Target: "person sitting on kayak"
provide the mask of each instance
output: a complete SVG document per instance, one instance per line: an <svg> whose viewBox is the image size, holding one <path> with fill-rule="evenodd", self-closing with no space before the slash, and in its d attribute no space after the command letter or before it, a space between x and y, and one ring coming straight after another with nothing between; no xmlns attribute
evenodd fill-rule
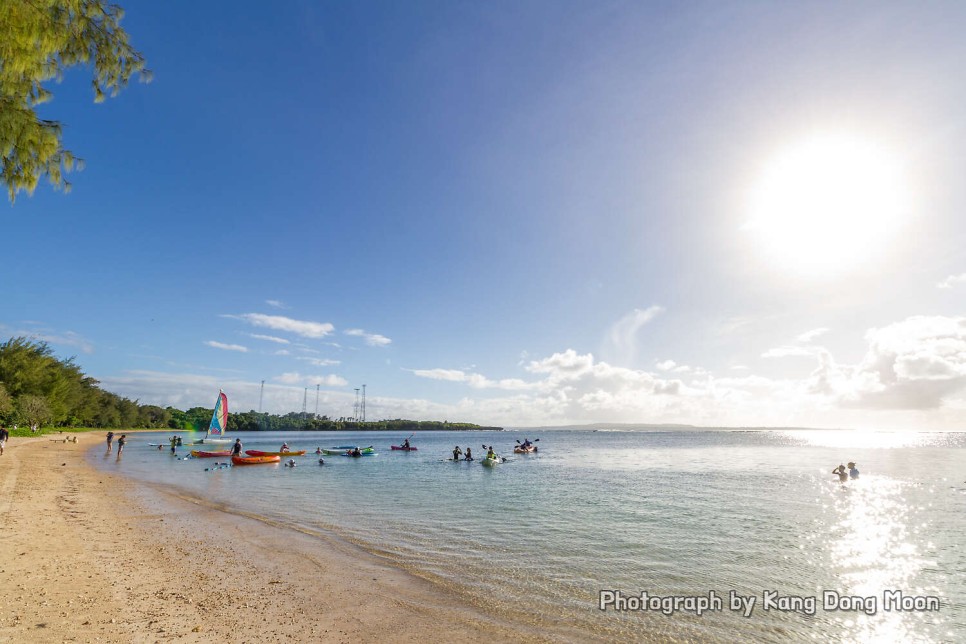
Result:
<svg viewBox="0 0 966 644"><path fill-rule="evenodd" d="M361 456L361 452L359 448L357 447L356 447L350 452L352 457L359 457Z"/></svg>
<svg viewBox="0 0 966 644"><path fill-rule="evenodd" d="M468 461L472 461L474 460L472 456L471 449L469 446L466 448L464 460Z"/></svg>
<svg viewBox="0 0 966 644"><path fill-rule="evenodd" d="M406 450L410 449L410 443L408 438L403 441L403 442L402 446L404 450Z"/></svg>
<svg viewBox="0 0 966 644"><path fill-rule="evenodd" d="M289 450L289 445L288 447L287 443L283 443L280 449L281 452L285 452Z"/></svg>
<svg viewBox="0 0 966 644"><path fill-rule="evenodd" d="M315 454L321 454L323 453L320 447L317 447Z"/></svg>
<svg viewBox="0 0 966 644"><path fill-rule="evenodd" d="M499 459L493 450L492 444L488 449L486 456L487 459L492 459L494 460Z"/></svg>
<svg viewBox="0 0 966 644"><path fill-rule="evenodd" d="M522 444L523 449L529 449L532 444L527 437L524 441Z"/></svg>
<svg viewBox="0 0 966 644"><path fill-rule="evenodd" d="M459 456L462 454L462 450L458 447L460 446L455 446L453 452L453 459L454 461L459 460Z"/></svg>

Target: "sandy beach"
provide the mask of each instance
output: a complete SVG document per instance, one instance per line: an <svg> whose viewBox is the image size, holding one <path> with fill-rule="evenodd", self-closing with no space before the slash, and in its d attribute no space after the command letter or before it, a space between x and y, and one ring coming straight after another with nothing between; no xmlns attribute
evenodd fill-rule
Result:
<svg viewBox="0 0 966 644"><path fill-rule="evenodd" d="M86 451L103 442L103 433L80 434L77 444L48 436L10 439L0 464L0 642L318 642L375 642L438 639L444 634L447 641L541 641L546 639L520 625L510 624L452 597L443 589L331 535L302 534L143 485L94 469L84 458Z"/></svg>

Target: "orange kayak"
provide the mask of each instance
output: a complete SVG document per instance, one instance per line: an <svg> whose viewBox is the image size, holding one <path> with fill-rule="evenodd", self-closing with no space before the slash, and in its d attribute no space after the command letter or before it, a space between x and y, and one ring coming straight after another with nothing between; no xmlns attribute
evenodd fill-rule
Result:
<svg viewBox="0 0 966 644"><path fill-rule="evenodd" d="M206 451L192 450L191 455L196 458L230 457L233 453L230 451Z"/></svg>
<svg viewBox="0 0 966 644"><path fill-rule="evenodd" d="M281 457L300 456L304 455L306 452L305 450L295 451L277 451L273 452L254 450L246 450L246 454L250 456L277 456Z"/></svg>
<svg viewBox="0 0 966 644"><path fill-rule="evenodd" d="M232 456L232 463L235 465L248 465L257 464L276 463L280 462L281 457L277 455L268 455L266 456L252 456L246 457L236 456Z"/></svg>

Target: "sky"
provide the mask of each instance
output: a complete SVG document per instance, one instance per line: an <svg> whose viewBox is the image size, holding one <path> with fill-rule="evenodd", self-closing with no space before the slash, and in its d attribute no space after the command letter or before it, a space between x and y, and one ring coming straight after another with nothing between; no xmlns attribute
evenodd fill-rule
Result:
<svg viewBox="0 0 966 644"><path fill-rule="evenodd" d="M59 358L71 357L105 389L146 404L211 407L222 388L232 409L352 417L364 386L367 419L447 420L513 427L592 423L628 423L934 430L966 429L966 40L966 4L959 2L353 2L151 2L125 1L124 27L154 73L152 83L131 83L119 96L94 104L88 69L70 69L39 113L64 123L64 146L86 161L67 195L44 184L1 207L0 338L26 336L47 342Z"/></svg>

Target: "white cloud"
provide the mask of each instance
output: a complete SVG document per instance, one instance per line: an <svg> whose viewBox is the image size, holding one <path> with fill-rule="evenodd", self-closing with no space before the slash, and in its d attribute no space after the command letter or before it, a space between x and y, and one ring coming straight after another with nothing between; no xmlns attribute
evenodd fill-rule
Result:
<svg viewBox="0 0 966 644"><path fill-rule="evenodd" d="M467 373L461 370L432 369L430 370L412 370L413 374L419 377L430 379L454 382L463 382L476 389L524 390L535 386L520 379L508 379L492 380L475 373Z"/></svg>
<svg viewBox="0 0 966 644"><path fill-rule="evenodd" d="M231 351L240 352L244 353L250 350L246 347L241 345L233 344L227 344L215 341L210 340L203 343L206 345L215 348L223 350Z"/></svg>
<svg viewBox="0 0 966 644"><path fill-rule="evenodd" d="M951 275L946 278L940 282L936 284L936 287L942 289L948 289L959 283L966 282L966 273L962 273L957 275Z"/></svg>
<svg viewBox="0 0 966 644"><path fill-rule="evenodd" d="M330 323L296 320L287 317L252 313L237 315L225 315L224 317L239 319L243 320L255 326L290 332L308 338L322 338L334 332L334 326Z"/></svg>
<svg viewBox="0 0 966 644"><path fill-rule="evenodd" d="M246 334L253 338L267 341L279 344L290 344L290 341L286 339L273 336L264 335L258 334Z"/></svg>
<svg viewBox="0 0 966 644"><path fill-rule="evenodd" d="M268 305L274 308L283 309L288 308L284 303L278 300L270 299L265 301Z"/></svg>
<svg viewBox="0 0 966 644"><path fill-rule="evenodd" d="M295 359L307 362L312 365L321 367L330 366L340 365L342 361L330 359L322 359L304 356L300 356Z"/></svg>
<svg viewBox="0 0 966 644"><path fill-rule="evenodd" d="M382 335L378 334L369 333L361 329L349 329L344 332L346 335L353 336L362 337L368 346L386 346L390 344L392 340Z"/></svg>
<svg viewBox="0 0 966 644"><path fill-rule="evenodd" d="M314 386L318 384L328 386L344 386L349 383L342 377L335 375L304 375L297 372L287 372L273 378L273 381L286 385Z"/></svg>
<svg viewBox="0 0 966 644"><path fill-rule="evenodd" d="M796 337L796 342L803 343L809 343L828 332L830 329L822 327L823 328L817 328L803 333Z"/></svg>
<svg viewBox="0 0 966 644"><path fill-rule="evenodd" d="M635 309L613 324L607 334L607 345L605 351L622 362L630 363L636 359L639 346L638 339L638 334L643 326L665 311L662 306L651 306L645 310Z"/></svg>
<svg viewBox="0 0 966 644"><path fill-rule="evenodd" d="M810 357L815 355L822 350L816 347L807 347L791 345L784 346L773 348L761 354L762 358L778 358L796 356L805 356Z"/></svg>
<svg viewBox="0 0 966 644"><path fill-rule="evenodd" d="M459 382L465 381L467 377L463 371L459 370L434 369L428 370L413 370L414 374L419 377L437 380L441 380Z"/></svg>
<svg viewBox="0 0 966 644"><path fill-rule="evenodd" d="M966 318L916 316L881 328L873 328L866 333L867 352L859 364L853 366L836 364L829 356L823 356L818 369L812 375L812 382L815 389L834 397L840 406L853 408L930 410L943 406L946 400L966 390Z"/></svg>

